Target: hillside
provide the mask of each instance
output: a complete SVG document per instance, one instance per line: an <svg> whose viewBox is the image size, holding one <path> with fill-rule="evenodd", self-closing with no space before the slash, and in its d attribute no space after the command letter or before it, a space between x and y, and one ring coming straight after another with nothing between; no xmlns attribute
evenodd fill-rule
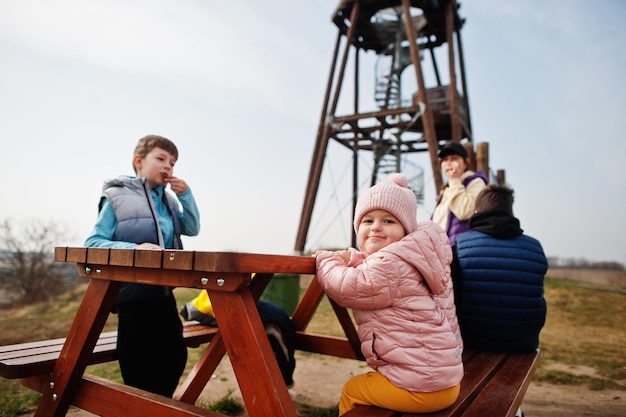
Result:
<svg viewBox="0 0 626 417"><path fill-rule="evenodd" d="M566 279L604 288L622 289L626 289L626 270L606 270L598 269L576 268L550 268L548 271L548 276L555 278Z"/></svg>

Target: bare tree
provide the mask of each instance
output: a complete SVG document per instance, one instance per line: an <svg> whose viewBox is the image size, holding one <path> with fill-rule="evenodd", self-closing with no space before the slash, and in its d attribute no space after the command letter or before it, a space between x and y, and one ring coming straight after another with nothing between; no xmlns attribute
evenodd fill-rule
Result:
<svg viewBox="0 0 626 417"><path fill-rule="evenodd" d="M68 232L55 221L31 220L16 225L14 221L7 219L0 226L0 287L8 294L10 298L19 303L29 303L47 300L51 297L68 289L67 282L68 271L66 265L53 262L53 247L63 240L67 240Z"/></svg>

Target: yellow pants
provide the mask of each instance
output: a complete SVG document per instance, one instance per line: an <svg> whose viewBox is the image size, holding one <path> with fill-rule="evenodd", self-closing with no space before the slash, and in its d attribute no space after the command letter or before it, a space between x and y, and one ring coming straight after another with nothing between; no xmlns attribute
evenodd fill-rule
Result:
<svg viewBox="0 0 626 417"><path fill-rule="evenodd" d="M378 372L370 372L353 377L343 386L339 407L339 416L346 413L357 405L372 405L404 413L427 413L441 410L453 404L459 394L460 384L450 388L434 392L413 392L395 386L384 376Z"/></svg>

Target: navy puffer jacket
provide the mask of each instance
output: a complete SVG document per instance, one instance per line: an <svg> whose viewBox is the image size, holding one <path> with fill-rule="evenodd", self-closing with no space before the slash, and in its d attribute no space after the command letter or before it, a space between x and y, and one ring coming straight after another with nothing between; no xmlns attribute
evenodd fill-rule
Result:
<svg viewBox="0 0 626 417"><path fill-rule="evenodd" d="M525 352L536 350L539 344L539 334L545 322L546 315L543 282L547 267L547 261L541 245L537 240L522 233L517 219L503 212L493 211L474 215L471 221L472 231L458 235L454 251L453 275L458 318L465 347L492 351Z"/></svg>

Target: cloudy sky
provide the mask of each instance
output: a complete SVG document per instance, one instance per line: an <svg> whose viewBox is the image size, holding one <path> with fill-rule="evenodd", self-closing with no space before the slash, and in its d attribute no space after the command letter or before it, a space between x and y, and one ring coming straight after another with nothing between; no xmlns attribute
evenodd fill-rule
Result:
<svg viewBox="0 0 626 417"><path fill-rule="evenodd" d="M58 245L81 245L95 223L102 180L132 172L132 153L137 140L147 134L159 134L174 140L181 154L174 174L188 181L200 206L202 228L200 236L184 240L187 249L292 254L337 30L330 20L339 0L277 0L273 1L231 0L224 2L191 0L75 1L0 0L0 135L4 149L0 173L5 182L0 218L24 223L33 219L52 220L66 226L74 236ZM582 1L534 0L522 2L490 0L462 0L460 14L467 19L462 33L471 113L475 142L489 142L492 170L503 169L516 194L515 211L527 233L540 239L548 256L626 262L624 245L626 193L624 118L626 111L626 26L626 4L619 0ZM349 219L326 221L320 212L329 206L349 207L349 196L336 195L336 183L346 169L331 145L309 235L308 248L350 245ZM434 181L427 160L424 165L426 196L419 218L428 218L434 207Z"/></svg>

